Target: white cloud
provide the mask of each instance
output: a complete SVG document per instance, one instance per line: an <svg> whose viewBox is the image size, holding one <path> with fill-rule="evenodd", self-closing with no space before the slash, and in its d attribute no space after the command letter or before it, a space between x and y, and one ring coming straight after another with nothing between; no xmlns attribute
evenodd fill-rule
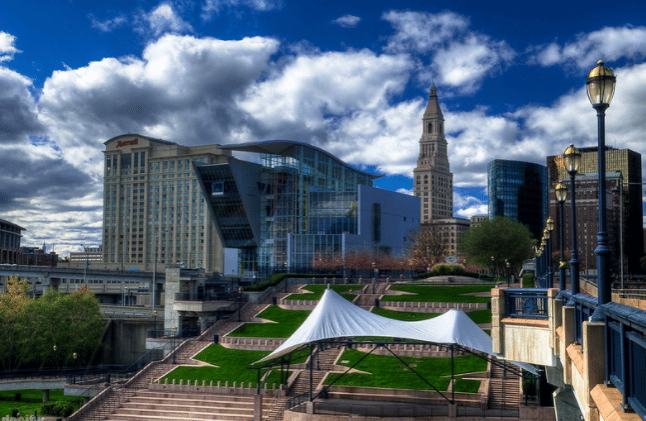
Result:
<svg viewBox="0 0 646 421"><path fill-rule="evenodd" d="M477 89L482 80L487 77L491 77L493 73L500 73L504 67L511 62L515 54L504 42L494 42L485 36L471 35L462 42L452 43L446 48L437 52L433 59L433 66L439 77L438 82L442 83L451 87L459 88L465 92L471 92Z"/></svg>
<svg viewBox="0 0 646 421"><path fill-rule="evenodd" d="M404 12L396 11L390 11L382 15L382 19L389 21L396 31L390 38L386 47L386 51L393 52L407 52L426 53L446 44L460 33L466 31L469 25L468 19L452 12L446 12L438 14L408 11Z"/></svg>
<svg viewBox="0 0 646 421"><path fill-rule="evenodd" d="M332 23L337 24L342 27L347 28L351 28L356 27L361 20L361 18L353 15L347 14L345 15L340 17L332 21Z"/></svg>
<svg viewBox="0 0 646 421"><path fill-rule="evenodd" d="M283 4L282 0L205 0L202 6L202 12L201 16L204 21L208 21L215 15L219 14L224 9L230 9L240 7L246 7L256 11L268 11L282 8Z"/></svg>
<svg viewBox="0 0 646 421"><path fill-rule="evenodd" d="M536 48L532 61L544 66L550 66L564 63L580 69L591 69L600 58L608 62L624 58L640 60L646 56L646 27L635 27L627 25L622 27L606 27L600 30L589 33L583 33L576 36L576 40L560 45L556 42Z"/></svg>
<svg viewBox="0 0 646 421"><path fill-rule="evenodd" d="M404 194L406 195L413 196L414 193L412 188L410 189L402 188L400 188L395 191L398 193Z"/></svg>
<svg viewBox="0 0 646 421"><path fill-rule="evenodd" d="M421 60L419 69L420 79L425 82L435 81L465 93L473 92L478 88L483 79L499 73L509 65L516 54L504 41L496 41L487 36L469 30L469 20L463 16L450 12L435 14L408 11L404 12L390 11L381 17L391 23L396 32L390 38L385 49L390 52L408 52L422 56L428 55L430 59L430 68Z"/></svg>
<svg viewBox="0 0 646 421"><path fill-rule="evenodd" d="M170 3L162 3L147 13L142 13L140 17L141 20L147 23L147 29L155 35L153 36L159 36L167 32L180 33L191 32L193 29L191 25L180 17L175 11L173 7Z"/></svg>
<svg viewBox="0 0 646 421"><path fill-rule="evenodd" d="M250 115L258 121L264 131L275 138L287 137L320 144L324 143L330 134L351 115L359 111L378 111L385 106L389 97L403 89L413 64L405 55L383 55L379 56L368 50L361 51L333 52L311 55L302 55L275 71L267 80L252 86L246 91L240 105Z"/></svg>
<svg viewBox="0 0 646 421"><path fill-rule="evenodd" d="M113 18L104 20L105 21L100 21L91 14L89 16L92 26L93 27L103 32L110 32L116 28L121 26L127 23L127 17L121 14Z"/></svg>
<svg viewBox="0 0 646 421"><path fill-rule="evenodd" d="M13 55L20 52L15 46L16 37L12 35L2 31L0 31L0 63L13 59Z"/></svg>

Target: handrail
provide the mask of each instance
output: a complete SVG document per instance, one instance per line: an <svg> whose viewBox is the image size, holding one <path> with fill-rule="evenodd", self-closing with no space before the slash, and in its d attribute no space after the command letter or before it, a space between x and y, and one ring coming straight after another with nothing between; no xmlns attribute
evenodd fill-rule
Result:
<svg viewBox="0 0 646 421"><path fill-rule="evenodd" d="M535 318L548 319L547 289L531 288L511 288L505 290L506 302L506 312L508 317L517 318Z"/></svg>

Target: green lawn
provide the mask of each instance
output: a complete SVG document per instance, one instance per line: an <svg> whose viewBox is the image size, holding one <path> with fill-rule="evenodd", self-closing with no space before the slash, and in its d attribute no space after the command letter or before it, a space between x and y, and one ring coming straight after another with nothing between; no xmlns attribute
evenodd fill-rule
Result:
<svg viewBox="0 0 646 421"><path fill-rule="evenodd" d="M178 385L180 378L186 383L189 379L193 385L196 379L201 386L203 380L209 386L211 379L216 386L219 380L223 386L228 381L230 386L235 381L238 385L243 381L246 388L251 381L255 388L257 381L257 370L246 368L270 353L267 351L255 351L228 349L218 344L212 344L193 358L217 366L188 367L182 366L176 368L160 380L162 384L167 377L170 384L174 378ZM272 384L280 385L280 378L279 367L274 367L262 384L267 383L270 388ZM293 353L290 364L304 363L309 355L309 348ZM267 368L260 371L262 377L266 374Z"/></svg>
<svg viewBox="0 0 646 421"><path fill-rule="evenodd" d="M427 390L432 388L394 357L371 354L354 368L371 374L355 373L349 373L342 377L335 385L392 388L401 389L414 389ZM400 357L410 366L438 389L442 391L447 390L450 382L451 368L451 358L424 358ZM485 360L475 356L461 356L454 359L454 369L456 374L485 371L487 364ZM340 364L350 366L357 362L365 353L352 349L344 351L340 359ZM330 374L326 380L326 385L330 383L341 374ZM473 384L467 383L463 387L473 388Z"/></svg>
<svg viewBox="0 0 646 421"><path fill-rule="evenodd" d="M425 302L447 302L470 303L485 303L490 301L490 297L485 297L470 295L466 295L469 294L483 292L490 292L493 286L489 285L448 286L417 285L392 285L389 290L407 292L413 294L397 295L388 295L383 297L381 301L402 301Z"/></svg>
<svg viewBox="0 0 646 421"><path fill-rule="evenodd" d="M454 391L464 393L477 393L479 390L481 382L478 380L466 379L460 378L456 378L454 385Z"/></svg>
<svg viewBox="0 0 646 421"><path fill-rule="evenodd" d="M406 321L417 321L430 319L440 315L443 313L427 313L407 312L397 311L379 308L373 308L372 312L381 316L397 320ZM481 310L477 310L465 313L477 324L491 323L491 310L487 309L483 309Z"/></svg>
<svg viewBox="0 0 646 421"><path fill-rule="evenodd" d="M246 369L250 365L270 353L267 351L259 351L237 350L225 348L218 344L212 344L197 355L194 358L214 365L218 367L189 367L181 366L176 368L166 375L159 381L163 383L167 377L170 384L174 378L177 384L181 378L185 382L190 379L192 384L197 380L200 385L204 379L208 385L212 379L215 386L219 380L223 384L227 381L231 384L235 381L239 384L244 381L246 387L249 381L255 385L257 380L257 370Z"/></svg>
<svg viewBox="0 0 646 421"><path fill-rule="evenodd" d="M311 291L311 293L292 294L287 297L287 299L294 300L320 300L323 294L328 287L327 285L311 284L303 287L306 291ZM347 299L351 301L355 296L351 294L346 294L347 292L364 289L364 285L330 285L330 289L332 289Z"/></svg>
<svg viewBox="0 0 646 421"><path fill-rule="evenodd" d="M22 417L27 416L34 415L34 411L38 412L39 417L43 415L41 408L43 404L42 399L43 395L42 390L15 390L13 391L0 391L0 418L7 416L11 416L13 409L18 409ZM65 396L62 389L50 390L50 402L59 401L71 402L75 405L75 409L79 409L82 404L82 398L71 396ZM16 402L15 398L17 393L21 393L21 400Z"/></svg>
<svg viewBox="0 0 646 421"><path fill-rule="evenodd" d="M228 335L234 337L257 337L280 338L287 338L292 335L305 320L311 312L302 310L286 310L276 306L271 306L261 312L258 317L270 320L276 323L246 323L235 330Z"/></svg>

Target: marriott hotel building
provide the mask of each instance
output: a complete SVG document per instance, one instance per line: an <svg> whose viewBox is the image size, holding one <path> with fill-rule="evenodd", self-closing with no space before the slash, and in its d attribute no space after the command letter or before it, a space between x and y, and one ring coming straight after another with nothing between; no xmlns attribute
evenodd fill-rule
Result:
<svg viewBox="0 0 646 421"><path fill-rule="evenodd" d="M222 151L218 145L209 145L188 147L171 142L139 135L128 134L115 137L105 142L103 233L103 267L110 269L126 269L152 270L156 258L158 271L163 270L166 265L179 265L189 267L203 267L206 272L222 272L224 252L211 217L206 206L191 162L214 164L225 162L225 156L230 156L230 151Z"/></svg>

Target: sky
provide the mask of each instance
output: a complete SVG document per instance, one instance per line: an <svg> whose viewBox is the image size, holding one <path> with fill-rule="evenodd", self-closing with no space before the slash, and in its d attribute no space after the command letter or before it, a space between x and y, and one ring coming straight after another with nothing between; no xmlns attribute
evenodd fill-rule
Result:
<svg viewBox="0 0 646 421"><path fill-rule="evenodd" d="M54 247L59 256L101 243L104 141L124 133L138 133L187 145L224 144L276 139L296 140L319 146L359 169L384 175L374 183L378 187L410 194L422 130L421 120L431 84L436 84L444 117L450 167L454 177L454 216L466 218L487 212L487 163L498 158L546 164L545 156L561 154L571 142L580 147L597 145L596 115L585 94L585 77L600 58L617 73L616 95L606 114L606 144L646 154L646 63L646 6L636 2L564 1L557 3L452 1L448 2L373 0L311 2L288 0L91 0L23 0L0 5L0 218L24 226L22 245Z"/></svg>

